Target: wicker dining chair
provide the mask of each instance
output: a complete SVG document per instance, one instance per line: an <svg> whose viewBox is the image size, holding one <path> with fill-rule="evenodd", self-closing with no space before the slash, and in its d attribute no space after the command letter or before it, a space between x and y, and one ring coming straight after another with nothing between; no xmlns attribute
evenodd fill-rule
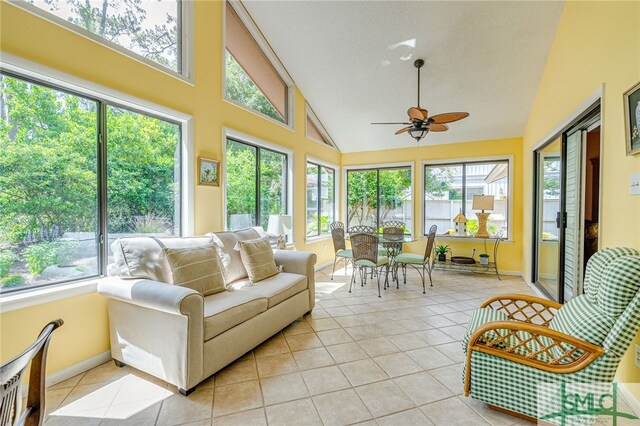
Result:
<svg viewBox="0 0 640 426"><path fill-rule="evenodd" d="M351 227L349 227L347 232L351 235L359 233L377 234L377 231L375 227L366 225L356 225Z"/></svg>
<svg viewBox="0 0 640 426"><path fill-rule="evenodd" d="M383 269L385 270L385 289L388 284L388 280L389 262L387 256L378 256L378 250L379 238L375 235L368 233L357 233L350 236L351 244L353 252L353 260L354 268L352 274L352 278L350 283L349 292L351 292L352 286L355 281L355 272L357 266L361 280L361 285L366 284L367 267L376 272L379 297L381 297L380 286L380 275Z"/></svg>
<svg viewBox="0 0 640 426"><path fill-rule="evenodd" d="M383 228L385 228L390 227L388 228L394 227L401 228L404 232L405 227L405 223L400 221L387 221L383 223Z"/></svg>
<svg viewBox="0 0 640 426"><path fill-rule="evenodd" d="M394 260L398 265L402 267L404 282L406 285L406 269L407 265L411 266L418 271L421 277L423 286L423 294L426 293L425 279L425 275L428 274L431 286L433 286L432 275L433 267L435 258L433 252L433 248L436 235L437 227L436 225L432 225L429 231L424 256L418 254L404 253L399 254Z"/></svg>
<svg viewBox="0 0 640 426"><path fill-rule="evenodd" d="M399 289L399 281L397 273L398 267L396 262L395 264L395 258L402 253L403 245L404 232L403 228L395 226L385 226L382 233L384 241L382 244L383 248L380 254L389 257L392 280L396 281L397 287ZM393 222L385 222L389 224Z"/></svg>
<svg viewBox="0 0 640 426"><path fill-rule="evenodd" d="M331 280L333 280L336 266L339 260L344 260L345 264L345 275L349 263L351 262L353 257L351 249L347 249L346 246L344 224L338 220L330 224L330 228L334 249L335 258L334 259Z"/></svg>
<svg viewBox="0 0 640 426"><path fill-rule="evenodd" d="M47 324L43 329L35 342L26 350L0 367L0 425L22 425L31 426L43 424L45 409L45 379L47 351L53 332L64 324L60 318ZM22 380L25 372L31 363L26 409L21 414L22 396Z"/></svg>

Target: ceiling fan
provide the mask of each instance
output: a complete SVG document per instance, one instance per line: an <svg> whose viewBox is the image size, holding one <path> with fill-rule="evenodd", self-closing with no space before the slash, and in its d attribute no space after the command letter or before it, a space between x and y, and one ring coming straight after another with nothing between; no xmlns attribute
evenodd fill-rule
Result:
<svg viewBox="0 0 640 426"><path fill-rule="evenodd" d="M456 112L444 113L432 116L429 116L427 110L420 107L420 69L425 63L423 59L418 59L414 62L414 66L418 69L418 98L417 106L409 108L407 112L409 118L409 122L399 123L370 123L376 125L381 124L385 125L392 124L396 124L409 125L395 132L396 135L407 132L418 142L427 135L428 132L441 132L446 131L449 127L444 123L451 123L468 117L470 113L464 112Z"/></svg>

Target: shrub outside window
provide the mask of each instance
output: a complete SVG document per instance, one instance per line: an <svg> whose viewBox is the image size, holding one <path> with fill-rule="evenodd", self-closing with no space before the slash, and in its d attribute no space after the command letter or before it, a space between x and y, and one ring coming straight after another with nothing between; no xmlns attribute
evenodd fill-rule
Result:
<svg viewBox="0 0 640 426"><path fill-rule="evenodd" d="M424 234L434 224L438 226L438 234L453 234L454 226L453 220L459 213L463 213L467 219L467 231L470 236L474 236L478 228L478 222L472 207L473 195L494 195L494 209L489 217L488 228L490 235L494 236L500 232L504 238L509 238L509 199L509 189L510 181L508 160L499 160L495 161L467 162L444 164L424 165Z"/></svg>

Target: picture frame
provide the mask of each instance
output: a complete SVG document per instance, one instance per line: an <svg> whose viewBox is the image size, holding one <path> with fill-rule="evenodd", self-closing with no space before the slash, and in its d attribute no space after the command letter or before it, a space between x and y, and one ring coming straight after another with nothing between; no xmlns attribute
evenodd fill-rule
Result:
<svg viewBox="0 0 640 426"><path fill-rule="evenodd" d="M626 152L627 156L637 155L640 154L640 81L623 94L624 102L625 124L626 142Z"/></svg>
<svg viewBox="0 0 640 426"><path fill-rule="evenodd" d="M220 186L220 165L218 160L214 160L201 157L198 157L198 185L213 186Z"/></svg>

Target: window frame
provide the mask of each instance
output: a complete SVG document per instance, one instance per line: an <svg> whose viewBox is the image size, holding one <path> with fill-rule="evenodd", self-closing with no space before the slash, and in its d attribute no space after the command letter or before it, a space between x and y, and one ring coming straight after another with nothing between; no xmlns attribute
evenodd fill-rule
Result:
<svg viewBox="0 0 640 426"><path fill-rule="evenodd" d="M411 228L411 233L407 234L412 238L417 234L416 230L415 209L415 162L400 162L396 163L390 163L348 166L343 166L342 181L343 195L342 216L345 221L345 227L348 228L347 217L348 219L348 171L366 171L390 169L396 169L410 167L411 177L412 213L413 226ZM379 201L379 188L378 186L376 196ZM379 210L377 213L377 221L379 221Z"/></svg>
<svg viewBox="0 0 640 426"><path fill-rule="evenodd" d="M258 150L263 149L286 156L286 168L287 172L286 193L285 199L286 205L285 214L290 215L293 223L295 220L293 213L293 205L294 181L293 177L294 157L294 150L229 128L223 128L222 160L221 163L223 201L222 206L222 228L227 231L227 205L226 201L227 185L227 140L232 140L239 143L254 147ZM256 185L256 217L259 221L260 213L260 207L259 196L260 192L259 177L259 173L257 173L256 178L258 185ZM292 226L291 240L286 243L290 245L295 244L295 226ZM257 155L257 164L259 168L259 155ZM258 224L253 226L262 226Z"/></svg>
<svg viewBox="0 0 640 426"><path fill-rule="evenodd" d="M426 218L426 205L425 190L424 186L426 169L427 166L453 166L467 164L478 164L496 162L507 162L508 170L509 185L507 209L507 216L508 230L505 242L513 242L513 201L514 187L513 183L514 173L514 155L500 155L498 156L476 157L435 160L423 160L421 164L422 170L420 178L420 196L422 201L420 206L421 214L422 237L427 238L427 230L425 226ZM438 234L438 238L446 240L483 241L486 239L473 237L463 237L452 235L444 235ZM465 179L464 166L463 168L463 184ZM463 194L463 201L466 194L466 188ZM489 237L488 240L494 240L496 237Z"/></svg>
<svg viewBox="0 0 640 426"><path fill-rule="evenodd" d="M320 233L320 224L318 224L318 235L307 236L306 209L308 200L307 197L307 170L309 163L322 169L322 167L331 169L334 173L333 192L333 215L334 221L338 221L338 204L339 198L338 193L340 174L340 168L334 164L321 160L311 156L307 156L305 163L305 241L308 242L330 237L331 235L330 230L325 233ZM318 197L318 206L319 218L320 216L320 197ZM320 186L321 182L318 179L318 188L319 194L321 189Z"/></svg>
<svg viewBox="0 0 640 426"><path fill-rule="evenodd" d="M294 123L295 107L294 103L295 97L295 83L288 72L271 47L243 4L238 0L222 0L222 51L221 55L222 73L222 99L242 109L294 132L295 128ZM230 4L259 47L276 71L287 87L286 109L287 111L286 121L282 122L249 107L237 101L227 97L226 53L227 49L226 36L226 11L227 3Z"/></svg>
<svg viewBox="0 0 640 426"><path fill-rule="evenodd" d="M97 126L96 155L97 220L96 235L99 240L97 244L98 274L62 280L51 283L29 286L4 292L0 296L0 301L11 294L11 299L22 299L31 293L39 295L62 291L69 285L76 294L84 284L95 285L96 280L105 277L107 273L108 252L107 213L107 164L105 131L106 127L106 108L110 106L180 125L180 212L180 236L194 235L193 188L194 183L193 146L193 124L191 116L93 83L26 60L11 54L5 53L0 62L0 72L8 76L72 95L97 102L96 122Z"/></svg>
<svg viewBox="0 0 640 426"><path fill-rule="evenodd" d="M93 41L130 58L171 76L191 84L194 84L194 42L194 2L186 0L180 0L180 7L178 11L179 42L178 49L180 53L179 70L172 70L127 48L106 39L35 5L29 3L25 0L6 0L11 4L25 10L30 13L61 27Z"/></svg>

